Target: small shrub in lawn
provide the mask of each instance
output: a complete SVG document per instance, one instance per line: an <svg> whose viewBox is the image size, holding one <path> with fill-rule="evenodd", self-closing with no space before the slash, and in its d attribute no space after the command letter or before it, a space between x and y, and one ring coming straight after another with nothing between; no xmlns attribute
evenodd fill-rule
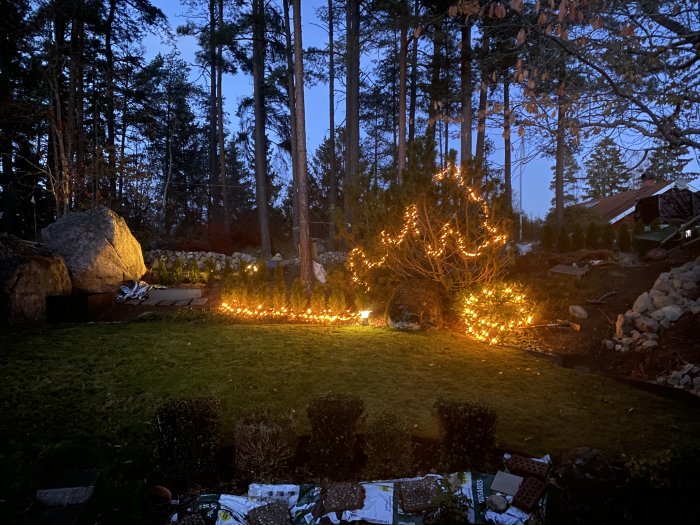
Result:
<svg viewBox="0 0 700 525"><path fill-rule="evenodd" d="M286 283L284 279L284 271L281 265L278 264L274 270L273 276L274 280L272 292L271 305L275 310L279 310L285 307L287 303L287 292Z"/></svg>
<svg viewBox="0 0 700 525"><path fill-rule="evenodd" d="M573 228L570 245L571 250L575 251L584 248L585 243L584 234L582 229L579 223L576 223Z"/></svg>
<svg viewBox="0 0 700 525"><path fill-rule="evenodd" d="M186 269L187 279L190 283L194 284L199 282L201 278L200 272L197 261L195 259L191 259Z"/></svg>
<svg viewBox="0 0 700 525"><path fill-rule="evenodd" d="M346 300L345 295L342 288L334 285L331 289L331 292L328 299L328 307L329 311L333 314L340 314L346 310Z"/></svg>
<svg viewBox="0 0 700 525"><path fill-rule="evenodd" d="M154 272L159 283L165 285L171 284L171 278L164 259L160 258L157 262L155 267Z"/></svg>
<svg viewBox="0 0 700 525"><path fill-rule="evenodd" d="M557 251L560 253L564 253L570 251L570 241L568 233L565 227L562 226L559 230L557 238Z"/></svg>
<svg viewBox="0 0 700 525"><path fill-rule="evenodd" d="M331 478L339 479L346 476L354 459L357 440L358 427L364 411L364 401L357 396L337 393L325 393L314 397L306 409L311 429L311 436L310 449L313 455L312 462L318 474Z"/></svg>
<svg viewBox="0 0 700 525"><path fill-rule="evenodd" d="M495 443L495 432L497 424L497 416L494 410L479 402L445 400L441 398L437 400L434 406L441 438L442 454L441 460L444 467L451 471L472 468L487 468Z"/></svg>
<svg viewBox="0 0 700 525"><path fill-rule="evenodd" d="M154 459L157 467L173 487L189 487L198 482L204 475L212 472L216 464L215 460L220 448L220 439L221 419L219 403L215 399L203 397L204 398L179 398L169 399L156 409L154 421Z"/></svg>
<svg viewBox="0 0 700 525"><path fill-rule="evenodd" d="M371 479L382 479L393 478L411 475L413 466L413 445L407 422L403 418L387 413L378 413L369 418L365 426L364 452L367 457L367 463L365 469L366 476Z"/></svg>
<svg viewBox="0 0 700 525"><path fill-rule="evenodd" d="M591 249L596 249L599 245L599 231L598 224L592 220L588 225L585 236L585 247Z"/></svg>
<svg viewBox="0 0 700 525"><path fill-rule="evenodd" d="M313 287L312 294L310 300L310 308L315 314L319 314L326 310L326 298L325 293L324 286L316 282Z"/></svg>
<svg viewBox="0 0 700 525"><path fill-rule="evenodd" d="M297 314L301 314L306 310L307 306L307 299L304 293L304 290L300 278L295 278L292 284L289 303L292 313Z"/></svg>
<svg viewBox="0 0 700 525"><path fill-rule="evenodd" d="M292 417L275 413L266 408L262 408L241 414L234 427L235 461L237 471L259 482L271 482L288 468L295 454L297 441Z"/></svg>
<svg viewBox="0 0 700 525"><path fill-rule="evenodd" d="M233 269L229 259L226 260L222 273L222 282L224 289L229 289L233 287L235 280L235 273Z"/></svg>
<svg viewBox="0 0 700 525"><path fill-rule="evenodd" d="M182 260L180 258L176 258L171 269L171 279L174 284L181 284L184 280L184 269Z"/></svg>
<svg viewBox="0 0 700 525"><path fill-rule="evenodd" d="M629 252L632 244L630 234L628 228L624 225L620 225L617 236L617 247L620 251L625 252Z"/></svg>

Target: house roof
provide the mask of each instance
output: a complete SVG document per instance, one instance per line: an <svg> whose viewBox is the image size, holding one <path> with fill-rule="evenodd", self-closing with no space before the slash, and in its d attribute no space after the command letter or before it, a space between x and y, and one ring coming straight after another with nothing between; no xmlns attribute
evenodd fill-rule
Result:
<svg viewBox="0 0 700 525"><path fill-rule="evenodd" d="M676 182L659 181L653 184L636 189L623 192L607 197L583 202L579 205L585 207L595 210L599 214L607 221L613 224L619 221L629 214L634 212L636 203L641 199L666 192L676 186Z"/></svg>

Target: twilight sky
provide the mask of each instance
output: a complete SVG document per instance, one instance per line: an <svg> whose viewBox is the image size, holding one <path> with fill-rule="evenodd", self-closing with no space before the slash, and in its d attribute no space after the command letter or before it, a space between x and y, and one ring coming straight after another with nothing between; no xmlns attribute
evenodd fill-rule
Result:
<svg viewBox="0 0 700 525"><path fill-rule="evenodd" d="M521 148L521 140L514 132L513 137L513 187L515 195L514 207L518 208L521 170L523 175L522 188L522 207L527 215L543 217L549 209L552 196L549 186L552 175L551 167L554 163L553 159L543 157L530 150L526 135L525 140L525 159L534 159L520 166ZM319 84L305 89L307 140L307 150L310 158L314 151L328 133L328 100L327 85ZM223 90L229 123L229 132L238 131L238 123L235 114L241 97L251 94L253 89L252 78L243 74L225 76ZM325 0L302 0L303 43L305 48L312 45L324 48L327 37L326 32L316 24L315 8L321 4L325 5ZM152 0L152 3L163 10L174 33L176 28L187 21L186 10L177 0ZM195 64L194 54L197 49L195 38L175 35L175 44L183 59L191 64ZM153 57L159 52L166 53L170 51L157 35L148 35L144 41L148 58ZM344 93L336 92L336 125L342 125L344 117ZM493 137L496 149L492 161L497 165L502 162L502 141L499 130L494 130ZM197 67L193 66L192 79L205 82ZM454 139L452 147L459 150L459 143ZM289 179L291 175L282 173L282 177ZM581 165L583 158L578 158Z"/></svg>

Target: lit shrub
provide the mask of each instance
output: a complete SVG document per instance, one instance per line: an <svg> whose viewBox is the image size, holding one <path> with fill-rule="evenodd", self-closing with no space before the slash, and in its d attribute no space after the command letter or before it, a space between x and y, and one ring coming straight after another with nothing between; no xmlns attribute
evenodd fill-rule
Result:
<svg viewBox="0 0 700 525"><path fill-rule="evenodd" d="M187 280L191 283L194 284L199 282L201 277L200 272L197 261L195 259L191 259L186 269Z"/></svg>
<svg viewBox="0 0 700 525"><path fill-rule="evenodd" d="M358 427L364 411L364 401L357 396L337 393L325 393L314 397L306 409L311 429L311 437L310 448L313 452L312 462L317 473L326 477L338 479L346 476L354 459L357 440Z"/></svg>
<svg viewBox="0 0 700 525"><path fill-rule="evenodd" d="M295 454L297 438L294 429L292 417L274 413L264 408L242 414L235 425L234 431L235 453L235 462L237 471L245 476L260 482L271 482L288 468Z"/></svg>
<svg viewBox="0 0 700 525"><path fill-rule="evenodd" d="M176 258L172 266L171 271L171 280L173 284L179 284L183 282L185 277L184 272L184 268L182 260L180 258Z"/></svg>
<svg viewBox="0 0 700 525"><path fill-rule="evenodd" d="M301 282L300 278L295 278L292 284L289 303L292 313L299 314L303 313L307 307L307 299L304 292L303 286Z"/></svg>
<svg viewBox="0 0 700 525"><path fill-rule="evenodd" d="M346 300L345 295L341 287L332 287L331 292L328 299L328 308L331 314L338 314L343 313L346 309Z"/></svg>
<svg viewBox="0 0 700 525"><path fill-rule="evenodd" d="M390 413L377 413L370 417L365 426L365 437L363 449L367 458L365 473L368 478L375 479L386 479L412 475L413 464L413 445L407 422L402 418Z"/></svg>
<svg viewBox="0 0 700 525"><path fill-rule="evenodd" d="M441 441L441 460L443 467L451 471L488 467L495 444L495 434L497 423L497 416L494 410L479 402L445 400L441 398L437 400L434 406L434 411L437 418Z"/></svg>
<svg viewBox="0 0 700 525"><path fill-rule="evenodd" d="M154 271L158 283L165 285L171 284L171 278L164 259L160 258L157 262L155 266Z"/></svg>
<svg viewBox="0 0 700 525"><path fill-rule="evenodd" d="M491 344L503 344L516 342L521 336L521 331L533 322L536 307L528 300L526 288L518 283L500 282L488 285L459 294L455 308L461 319L467 336Z"/></svg>
<svg viewBox="0 0 700 525"><path fill-rule="evenodd" d="M222 271L222 283L225 290L232 288L234 284L235 280L235 273L231 265L230 260L227 259L225 263L224 267Z"/></svg>
<svg viewBox="0 0 700 525"><path fill-rule="evenodd" d="M276 311L286 307L287 301L287 290L286 283L284 279L284 271L281 265L278 264L274 270L274 281L271 301L271 305Z"/></svg>
<svg viewBox="0 0 700 525"><path fill-rule="evenodd" d="M320 314L326 310L326 300L324 288L320 283L315 283L313 287L312 294L310 300L310 307L313 313Z"/></svg>
<svg viewBox="0 0 700 525"><path fill-rule="evenodd" d="M205 259L204 264L205 282L207 282L211 280L216 270L215 263L210 259Z"/></svg>
<svg viewBox="0 0 700 525"><path fill-rule="evenodd" d="M215 460L220 448L220 439L221 419L219 402L211 398L179 398L169 399L157 408L154 419L154 460L159 470L174 487L189 487L201 480L204 475L212 472L216 464Z"/></svg>

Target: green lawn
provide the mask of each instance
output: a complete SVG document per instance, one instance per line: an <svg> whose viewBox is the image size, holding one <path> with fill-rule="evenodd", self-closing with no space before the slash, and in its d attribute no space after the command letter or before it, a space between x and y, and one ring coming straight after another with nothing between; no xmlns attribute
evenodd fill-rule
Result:
<svg viewBox="0 0 700 525"><path fill-rule="evenodd" d="M2 435L11 440L55 443L75 435L94 435L116 444L130 435L145 432L155 406L169 396L212 395L221 398L229 424L237 409L267 403L303 414L308 399L316 393L329 390L350 391L364 398L369 409L394 411L406 417L418 435L436 436L436 427L430 409L438 396L485 401L499 413L498 445L536 453L561 451L586 444L616 453L644 454L700 437L699 412L603 377L561 368L518 350L480 345L448 331L425 334L409 334L367 327L312 327L293 325L232 325L193 323L154 322L125 324L91 324L44 328L0 337L1 404L3 408Z"/></svg>
<svg viewBox="0 0 700 525"><path fill-rule="evenodd" d="M0 405L2 409L0 471L5 472L3 484L56 465L62 468L91 466L118 461L128 464L146 454L149 425L155 407L168 396L214 395L222 400L228 430L238 409L265 403L298 413L303 424L306 404L312 395L327 390L354 392L364 398L369 410L393 411L407 417L416 435L437 436L431 408L438 397L483 401L495 408L499 416L497 439L499 447L535 454L557 454L572 447L593 446L613 454L646 457L676 446L700 443L700 423L697 406L676 403L604 377L562 368L518 350L480 345L448 331L415 335L368 327L313 327L293 325L241 325L194 322L155 321L144 323L49 326L0 335Z"/></svg>

